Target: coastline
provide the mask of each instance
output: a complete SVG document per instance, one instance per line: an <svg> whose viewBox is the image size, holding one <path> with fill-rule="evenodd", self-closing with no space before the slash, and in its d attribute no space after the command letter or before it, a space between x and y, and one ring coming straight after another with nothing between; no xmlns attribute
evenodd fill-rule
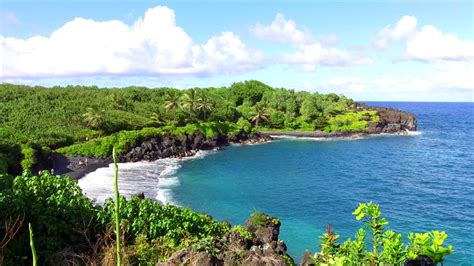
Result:
<svg viewBox="0 0 474 266"><path fill-rule="evenodd" d="M410 136L415 136L422 133L418 131L402 131L395 133L378 133L356 132L341 132L325 133L321 131L289 131L285 132L273 131L259 131L259 133L271 138L255 142L249 142L235 143L230 145L252 145L263 144L271 142L272 138L282 139L287 138L305 139L338 140L345 140L350 139L355 140L371 136L393 135ZM106 168L113 162L111 158L98 158L78 156L69 157L56 153L51 154L52 164L55 174L67 176L75 180L79 180L88 174L95 171L100 168ZM196 156L199 152L213 150L218 150L228 145L221 145L210 149L202 149L194 150L184 153L154 160L144 160L142 161L152 162L164 159L191 159ZM81 164L80 161L84 162L87 158L87 164ZM123 161L120 163L126 163L132 161Z"/></svg>

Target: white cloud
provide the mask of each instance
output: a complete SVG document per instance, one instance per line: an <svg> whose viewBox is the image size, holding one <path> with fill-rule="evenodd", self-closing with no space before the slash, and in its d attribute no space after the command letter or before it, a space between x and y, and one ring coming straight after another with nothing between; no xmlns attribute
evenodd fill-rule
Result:
<svg viewBox="0 0 474 266"><path fill-rule="evenodd" d="M396 76L392 74L381 75L369 78L363 78L355 76L344 76L334 77L322 82L318 83L306 80L302 82L303 86L307 89L328 92L342 93L352 97L370 99L413 100L408 97L422 97L426 100L432 96L447 95L460 92L463 95L471 95L470 99L466 98L458 100L469 101L473 101L474 91L474 81L471 77L474 72L474 64L470 62L449 62L438 62L433 65L433 69L416 75L400 75ZM443 100L438 97L437 100Z"/></svg>
<svg viewBox="0 0 474 266"><path fill-rule="evenodd" d="M308 30L300 30L297 25L295 21L291 20L286 20L282 13L277 13L274 21L269 25L263 25L258 23L250 29L250 32L256 37L263 40L274 42L284 43L288 43L296 45L301 45L309 43L313 40L313 38Z"/></svg>
<svg viewBox="0 0 474 266"><path fill-rule="evenodd" d="M416 17L412 16L404 16L394 25L389 25L385 26L382 30L380 30L378 34L378 38L373 43L376 48L381 50L388 49L390 42L403 40L413 36L416 31L417 21Z"/></svg>
<svg viewBox="0 0 474 266"><path fill-rule="evenodd" d="M340 68L354 65L367 64L372 63L372 59L368 57L347 49L343 49L327 46L322 44L332 45L338 42L337 36L334 33L324 37L319 41L315 39L310 31L306 29L300 29L294 20L286 20L283 14L278 13L273 22L269 25L263 25L259 23L249 30L257 38L272 42L285 43L289 43L295 47L296 51L292 53L285 53L280 55L278 62L284 64L296 66L306 71L315 71L318 66L323 66Z"/></svg>
<svg viewBox="0 0 474 266"><path fill-rule="evenodd" d="M263 57L262 53L249 47L241 41L239 37L231 32L225 32L211 38L204 44L195 44L190 36L181 28L176 25L174 10L159 6L147 10L143 18L139 18L133 25L129 26L121 21L115 20L100 22L82 18L76 18L55 31L49 37L37 36L25 40L8 37L0 36L2 67L0 74L3 78L19 78L115 74L135 76L146 75L175 74L187 74L206 75L214 73L244 71L258 67Z"/></svg>
<svg viewBox="0 0 474 266"><path fill-rule="evenodd" d="M345 67L355 65L368 64L372 64L372 59L364 56L358 55L348 50L327 47L323 47L320 43L314 43L314 44L302 46L297 52L290 54L283 54L281 59L283 63L296 65L307 71L314 71L318 65L334 67Z"/></svg>
<svg viewBox="0 0 474 266"><path fill-rule="evenodd" d="M378 49L385 49L389 48L390 43L394 42L403 41L405 45L405 52L401 57L404 59L410 59L424 61L451 60L458 61L470 60L474 59L474 41L470 40L461 40L455 34L445 33L431 25L423 26L419 31L417 28L417 18L410 16L404 16L393 26L389 25L385 27L378 33L378 37L373 44Z"/></svg>

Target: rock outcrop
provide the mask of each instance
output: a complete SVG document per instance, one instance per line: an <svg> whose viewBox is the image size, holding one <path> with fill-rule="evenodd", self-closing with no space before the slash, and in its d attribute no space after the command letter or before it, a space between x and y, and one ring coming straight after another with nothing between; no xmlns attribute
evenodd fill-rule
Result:
<svg viewBox="0 0 474 266"><path fill-rule="evenodd" d="M369 122L368 134L393 133L404 133L407 131L417 131L417 121L415 115L411 113L391 108L383 107L376 107L368 106L364 104L358 104L356 109L361 110L371 110L376 111L381 119L377 122Z"/></svg>
<svg viewBox="0 0 474 266"><path fill-rule="evenodd" d="M200 250L182 250L174 252L167 261L157 263L157 265L248 265L253 265L257 266L264 265L284 266L293 261L287 252L287 248L284 242L278 239L281 223L277 218L262 214L264 220L259 224L255 224L252 217L245 223L245 228L251 236L243 235L237 230L232 230L224 235L221 239L215 240L213 244L219 251L218 253L210 254Z"/></svg>
<svg viewBox="0 0 474 266"><path fill-rule="evenodd" d="M145 160L151 161L163 158L192 156L199 150L209 150L235 143L240 143L245 144L265 142L271 140L271 137L257 132L255 133L245 134L244 132L240 132L231 136L219 134L211 138L206 139L204 135L198 133L191 135L183 135L178 137L168 134L161 137L152 138L141 143L141 145L133 148L125 154L118 157L119 161L124 162L135 162Z"/></svg>

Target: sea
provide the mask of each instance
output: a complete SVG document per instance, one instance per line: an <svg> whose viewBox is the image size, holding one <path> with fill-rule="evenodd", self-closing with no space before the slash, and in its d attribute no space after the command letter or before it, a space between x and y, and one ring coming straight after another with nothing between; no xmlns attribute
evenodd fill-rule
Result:
<svg viewBox="0 0 474 266"><path fill-rule="evenodd" d="M474 103L384 102L366 102L370 105L391 107L414 113L418 121L418 131L405 135L378 135L355 139L277 138L266 144L229 146L217 151L203 151L193 157L182 159L165 159L157 161L119 164L119 189L121 194L129 196L143 191L146 196L166 203L190 207L194 210L207 213L219 220L225 220L234 224L243 224L254 211L262 211L281 220L280 238L287 244L289 253L298 262L306 249L315 252L319 251L319 239L327 225L331 225L342 241L355 235L357 229L365 226L351 214L359 203L371 201L380 205L381 213L389 222L387 228L404 234L404 242L409 232L424 232L432 230L447 231L448 237L445 243L453 246L454 252L446 258L444 265L474 265ZM100 168L79 180L79 184L86 195L100 203L113 195L113 172L110 168Z"/></svg>

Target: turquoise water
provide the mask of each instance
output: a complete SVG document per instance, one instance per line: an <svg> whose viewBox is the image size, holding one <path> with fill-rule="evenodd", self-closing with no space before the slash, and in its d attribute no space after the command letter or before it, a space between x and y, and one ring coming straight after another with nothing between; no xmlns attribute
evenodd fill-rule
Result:
<svg viewBox="0 0 474 266"><path fill-rule="evenodd" d="M418 116L420 136L380 136L357 140L322 141L308 140L276 140L270 143L250 146L232 146L209 154L202 159L185 161L176 172L180 184L171 189L174 202L210 214L219 220L227 220L234 224L242 224L254 210L261 210L280 218L283 223L280 238L285 240L292 256L299 259L305 249L317 250L318 238L323 232L326 225L331 224L343 239L352 236L360 225L351 214L359 202L373 201L380 204L383 214L390 222L389 228L403 233L435 229L444 230L449 234L448 242L454 246L455 252L446 261L445 265L474 265L474 138L474 104L469 103L369 103L390 106L413 112Z"/></svg>

